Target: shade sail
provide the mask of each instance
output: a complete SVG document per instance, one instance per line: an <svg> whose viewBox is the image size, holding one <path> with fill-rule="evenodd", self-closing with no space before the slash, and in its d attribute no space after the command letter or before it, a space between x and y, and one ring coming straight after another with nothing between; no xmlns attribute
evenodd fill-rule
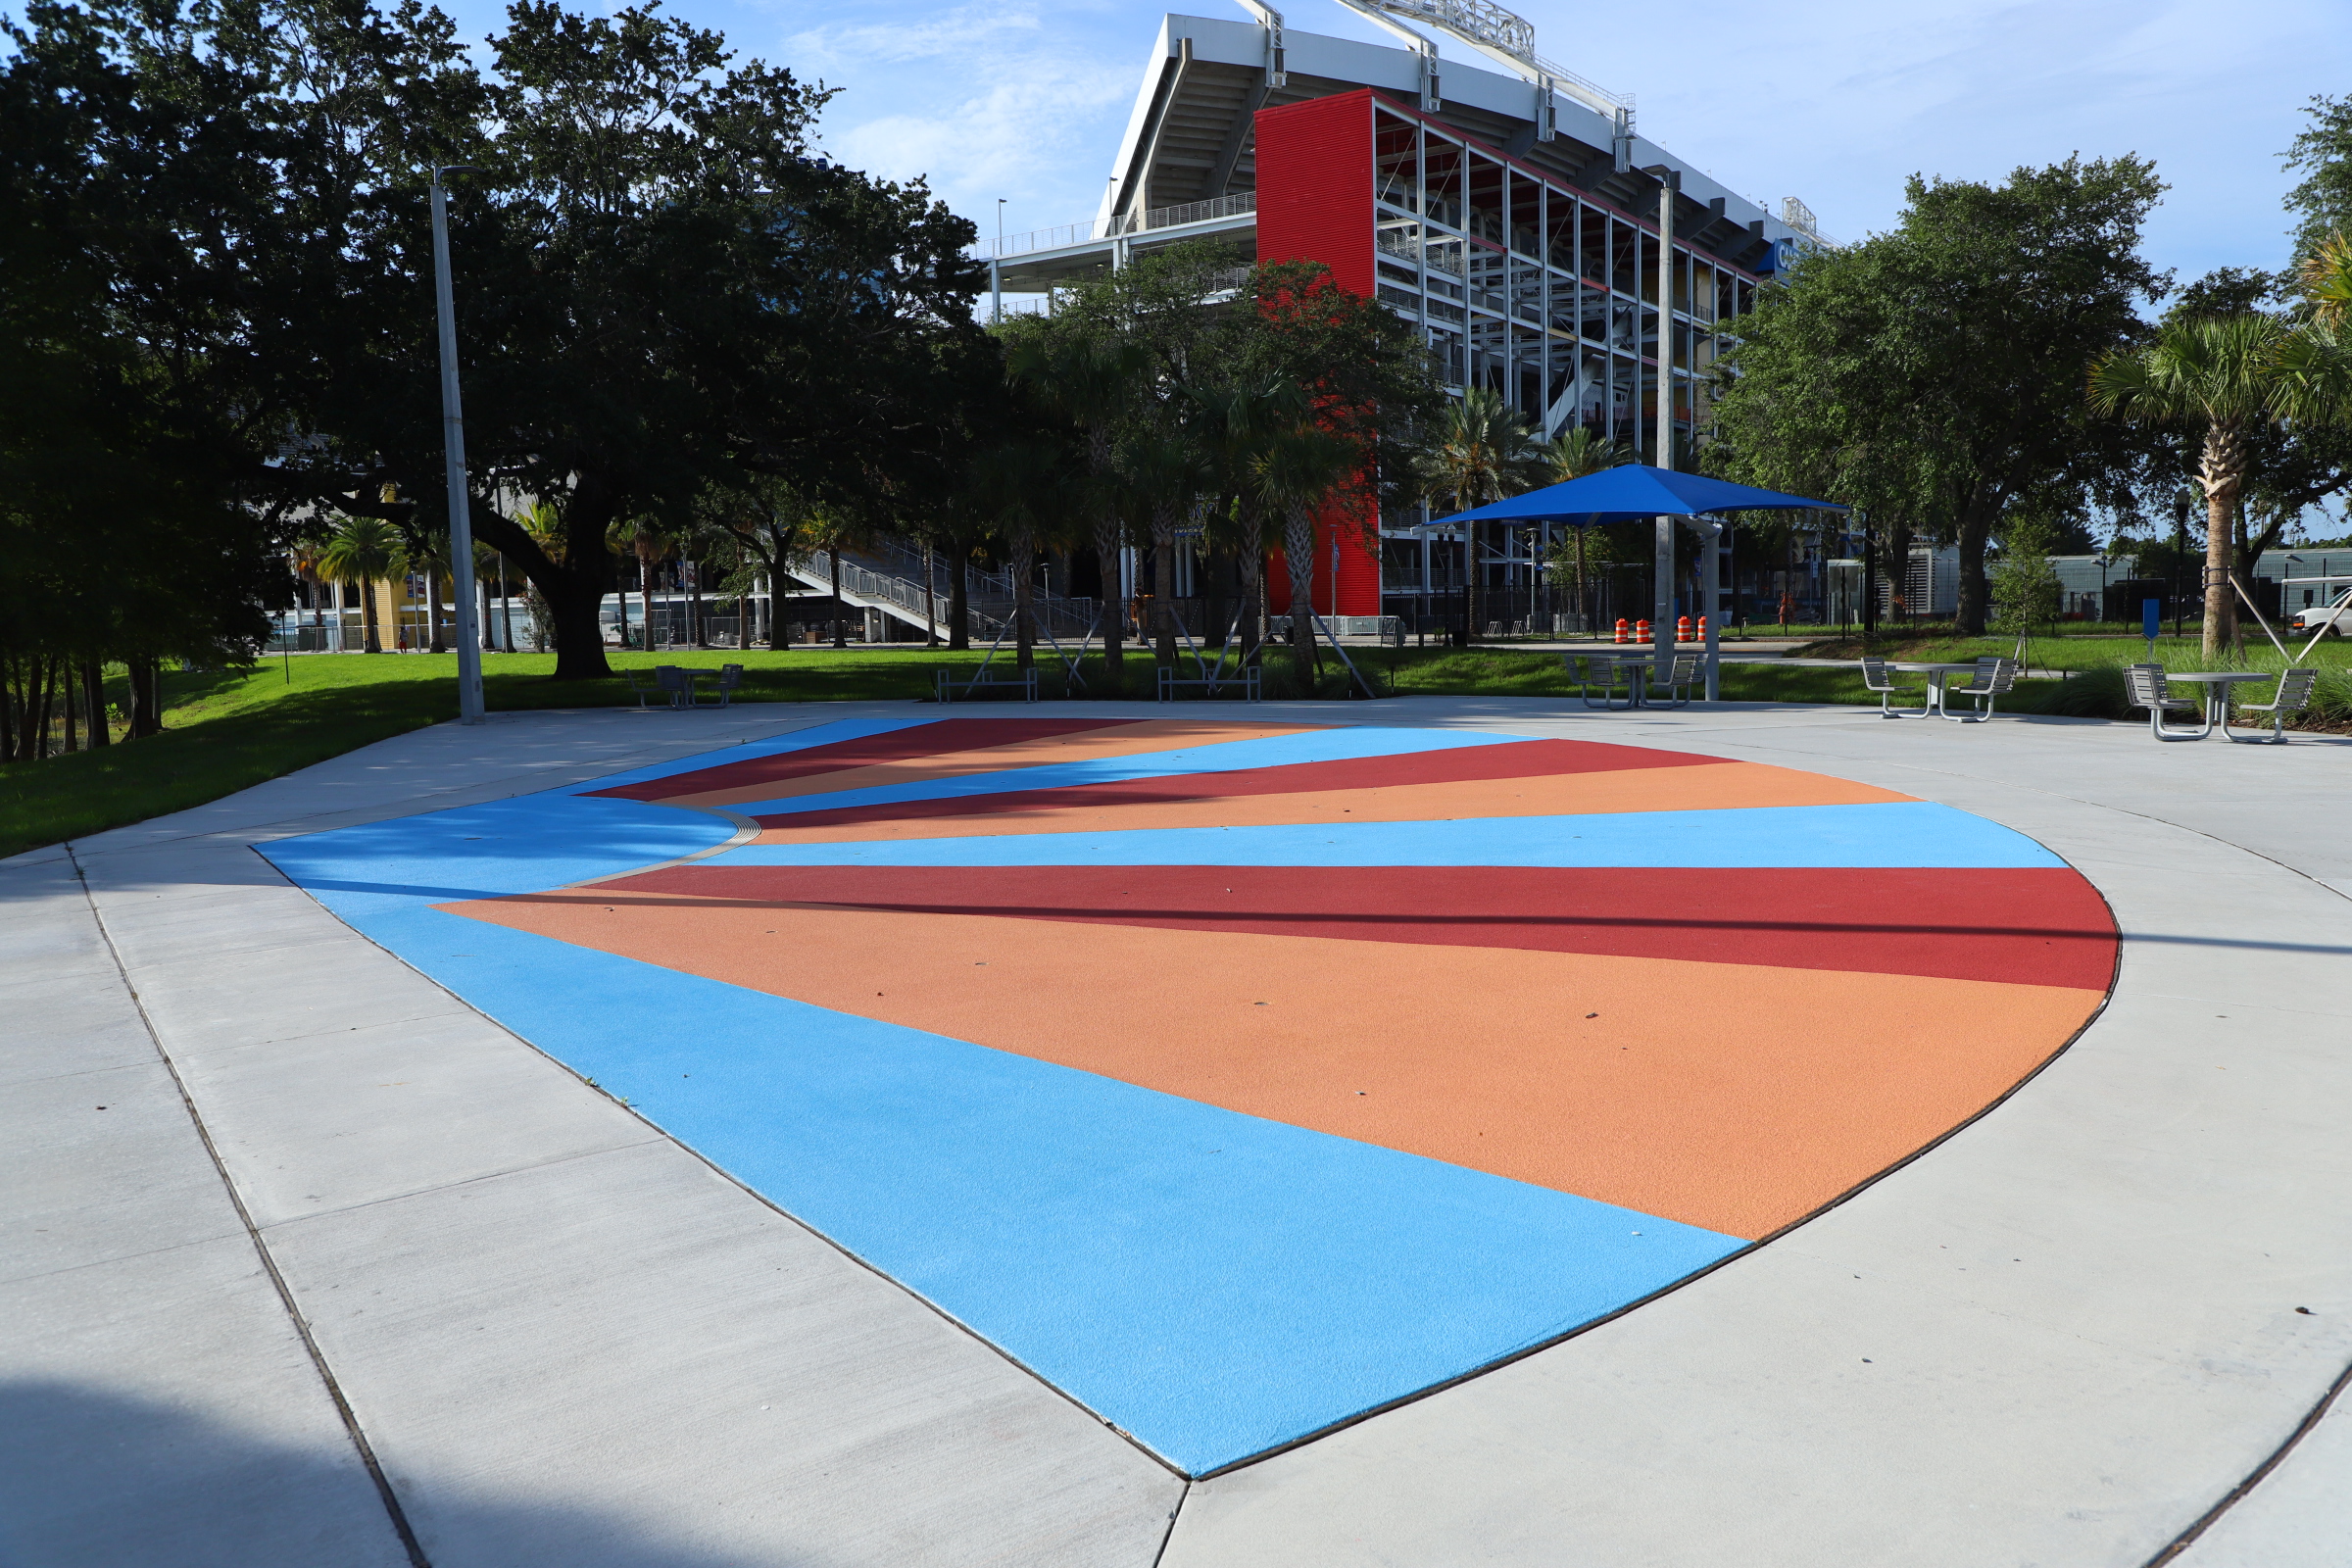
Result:
<svg viewBox="0 0 2352 1568"><path fill-rule="evenodd" d="M1840 505L1775 492L1691 473L1629 464L1431 521L1433 526L1475 520L1562 521L1577 524L1613 522L1664 515L1686 516L1745 510L1851 510Z"/></svg>

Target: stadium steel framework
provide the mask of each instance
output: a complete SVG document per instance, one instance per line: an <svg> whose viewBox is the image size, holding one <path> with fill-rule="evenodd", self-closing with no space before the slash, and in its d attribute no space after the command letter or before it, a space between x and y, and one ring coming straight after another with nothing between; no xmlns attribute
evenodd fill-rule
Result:
<svg viewBox="0 0 2352 1568"><path fill-rule="evenodd" d="M985 244L997 295L1038 294L1188 238L1216 238L1256 260L1321 260L1344 285L1374 296L1421 327L1448 383L1494 387L1547 437L1577 422L1595 427L1656 461L1660 365L1667 362L1676 457L1687 452L1706 374L1761 282L1797 247L1822 242L1808 210L1790 198L1777 217L1639 134L1633 103L1538 55L1531 24L1486 0L1338 0L1402 40L1401 48L1296 31L1259 0L1241 0L1253 22L1165 15L1098 214L1092 220ZM1459 579L1459 547L1433 538L1421 513L1381 519L1392 593L1427 606ZM1317 602L1348 616L1382 612L1382 570L1367 551L1319 550ZM1498 535L1483 564L1494 587L1532 580L1542 534ZM1413 24L1445 32L1511 73L1441 61L1436 41ZM1671 269L1660 268L1658 217L1671 199ZM1660 311L1661 280L1671 271L1671 301Z"/></svg>

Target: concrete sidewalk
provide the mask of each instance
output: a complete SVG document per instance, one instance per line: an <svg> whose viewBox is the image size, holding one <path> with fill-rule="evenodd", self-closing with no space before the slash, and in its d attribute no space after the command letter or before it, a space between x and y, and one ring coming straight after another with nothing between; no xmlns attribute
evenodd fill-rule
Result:
<svg viewBox="0 0 2352 1568"><path fill-rule="evenodd" d="M330 917L246 848L253 842L514 795L900 705L510 715L405 736L177 816L0 862L0 991L11 1004L7 1080L5 1414L0 1433L0 1562L17 1563L635 1565L1030 1563L2147 1563L2294 1437L2352 1360L2352 1042L2339 1002L2352 978L2352 833L2332 831L2352 752L2338 742L2158 747L2135 727L2074 721L1897 725L1853 708L1603 714L1540 700L1419 699L1268 709L1326 721L1459 725L1685 749L1856 778L1979 812L2049 844L2105 892L2127 936L2115 999L2071 1050L2000 1106L1836 1209L1657 1301L1533 1356L1227 1475L1188 1486L1086 1412ZM2327 1419L2178 1560L2202 1567L2343 1562L2352 1527L2352 1437Z"/></svg>

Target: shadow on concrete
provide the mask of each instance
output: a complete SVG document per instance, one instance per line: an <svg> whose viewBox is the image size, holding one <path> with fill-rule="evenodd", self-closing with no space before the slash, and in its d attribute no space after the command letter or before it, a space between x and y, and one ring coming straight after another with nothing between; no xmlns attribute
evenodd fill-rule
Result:
<svg viewBox="0 0 2352 1568"><path fill-rule="evenodd" d="M404 1568L413 1561L357 1452L338 1430L307 1449L270 1441L195 1412L58 1380L0 1381L0 1568ZM620 1515L518 1493L495 1497L447 1484L422 1487L396 1477L395 1489L431 1568L791 1568L801 1555L764 1546L757 1557L653 1536Z"/></svg>

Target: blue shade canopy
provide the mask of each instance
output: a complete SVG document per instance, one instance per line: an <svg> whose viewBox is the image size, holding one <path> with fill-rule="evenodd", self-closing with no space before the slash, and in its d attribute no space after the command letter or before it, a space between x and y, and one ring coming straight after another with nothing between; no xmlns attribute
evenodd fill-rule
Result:
<svg viewBox="0 0 2352 1568"><path fill-rule="evenodd" d="M1701 475L1629 464L1432 521L1431 526L1481 520L1562 521L1580 525L1623 521L1664 515L1686 516L1745 510L1802 510L1850 511L1844 506L1742 485Z"/></svg>

